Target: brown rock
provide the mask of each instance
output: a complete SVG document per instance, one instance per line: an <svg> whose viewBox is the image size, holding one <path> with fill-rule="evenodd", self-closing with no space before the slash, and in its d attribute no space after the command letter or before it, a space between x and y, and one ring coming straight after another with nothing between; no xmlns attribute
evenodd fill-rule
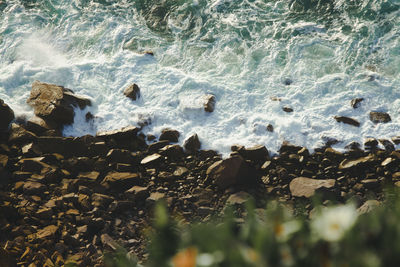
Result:
<svg viewBox="0 0 400 267"><path fill-rule="evenodd" d="M121 149L111 149L108 153L106 157L107 161L113 163L122 163L131 164L136 162L137 161L136 158L133 153L127 150Z"/></svg>
<svg viewBox="0 0 400 267"><path fill-rule="evenodd" d="M364 145L366 148L373 149L377 147L378 143L378 141L374 138L367 138L364 143Z"/></svg>
<svg viewBox="0 0 400 267"><path fill-rule="evenodd" d="M178 131L167 128L165 129L163 129L159 139L160 141L165 140L169 141L170 142L174 143L178 142L179 137L180 135Z"/></svg>
<svg viewBox="0 0 400 267"><path fill-rule="evenodd" d="M341 122L347 124L358 127L360 126L360 123L356 120L352 118L343 116L335 116L334 118L337 122Z"/></svg>
<svg viewBox="0 0 400 267"><path fill-rule="evenodd" d="M35 134L27 130L21 126L14 123L12 123L10 129L9 137L8 141L11 143L21 144L25 144L34 141L37 137Z"/></svg>
<svg viewBox="0 0 400 267"><path fill-rule="evenodd" d="M216 100L214 95L209 94L204 96L204 110L207 112L213 112L215 108Z"/></svg>
<svg viewBox="0 0 400 267"><path fill-rule="evenodd" d="M50 121L46 121L40 117L34 116L27 121L26 125L26 129L36 134L37 135L41 135L45 133L45 132L53 129L57 129L57 124L53 123Z"/></svg>
<svg viewBox="0 0 400 267"><path fill-rule="evenodd" d="M23 190L25 194L32 195L39 195L41 194L47 189L46 186L38 182L28 181L24 183L23 184Z"/></svg>
<svg viewBox="0 0 400 267"><path fill-rule="evenodd" d="M169 158L178 159L183 157L184 155L184 153L182 147L178 145L168 145L160 149L160 154Z"/></svg>
<svg viewBox="0 0 400 267"><path fill-rule="evenodd" d="M108 234L102 234L101 237L101 241L104 247L109 249L116 250L120 247L117 243L117 242L112 239Z"/></svg>
<svg viewBox="0 0 400 267"><path fill-rule="evenodd" d="M140 98L140 89L137 84L133 84L127 87L124 91L124 95L129 98L133 100L138 100L136 99Z"/></svg>
<svg viewBox="0 0 400 267"><path fill-rule="evenodd" d="M91 197L93 206L98 207L106 207L114 201L114 198L110 196L102 194L97 193L93 193Z"/></svg>
<svg viewBox="0 0 400 267"><path fill-rule="evenodd" d="M52 122L59 126L73 123L75 113L72 106L77 106L82 109L87 106L91 105L90 100L75 95L72 90L52 84L42 83L36 80L32 85L31 93L27 103L31 105L34 109L35 115Z"/></svg>
<svg viewBox="0 0 400 267"><path fill-rule="evenodd" d="M222 188L227 188L230 186L238 184L253 184L255 180L254 172L249 168L241 156L234 156L224 160L218 161L211 165L207 170L207 179L210 179L215 182L215 184Z"/></svg>
<svg viewBox="0 0 400 267"><path fill-rule="evenodd" d="M151 193L149 197L146 199L146 203L149 205L151 205L160 200L165 198L165 193L158 192L154 192L152 193Z"/></svg>
<svg viewBox="0 0 400 267"><path fill-rule="evenodd" d="M242 191L235 193L229 196L229 197L226 202L226 204L231 205L241 205L245 203L249 200L251 199L251 195L249 193Z"/></svg>
<svg viewBox="0 0 400 267"><path fill-rule="evenodd" d="M299 177L292 180L289 185L290 191L293 197L304 197L308 198L312 197L317 189L324 188L330 189L334 187L335 185L335 181L334 179L322 180L314 179L303 177Z"/></svg>
<svg viewBox="0 0 400 267"><path fill-rule="evenodd" d="M160 163L162 162L163 157L159 154L155 153L155 154L150 155L144 158L141 162L142 165L149 166L156 166Z"/></svg>
<svg viewBox="0 0 400 267"><path fill-rule="evenodd" d="M281 109L285 112L290 113L294 111L293 108L286 106L285 106Z"/></svg>
<svg viewBox="0 0 400 267"><path fill-rule="evenodd" d="M0 132L3 132L8 130L10 124L14 119L15 118L13 110L6 104L4 102L1 98L0 101Z"/></svg>
<svg viewBox="0 0 400 267"><path fill-rule="evenodd" d="M198 151L201 147L201 143L200 142L197 134L194 134L192 135L184 141L184 146L185 150L191 153Z"/></svg>
<svg viewBox="0 0 400 267"><path fill-rule="evenodd" d="M135 200L136 201L142 201L146 199L149 195L148 187L135 186L129 189L130 190L125 191L125 195L131 199Z"/></svg>
<svg viewBox="0 0 400 267"><path fill-rule="evenodd" d="M367 213L373 210L381 205L381 203L379 201L375 200L367 200L364 204L357 209L357 211L360 215L363 214Z"/></svg>
<svg viewBox="0 0 400 267"><path fill-rule="evenodd" d="M72 138L74 137L50 137L46 136L46 137L42 136L37 138L34 143L37 150L43 153L57 153L62 155L66 157L77 156L87 156L89 152L88 153L88 148L84 142L83 138L78 137Z"/></svg>
<svg viewBox="0 0 400 267"><path fill-rule="evenodd" d="M375 123L386 123L391 121L391 118L389 114L384 112L370 112L369 116L371 121Z"/></svg>
<svg viewBox="0 0 400 267"><path fill-rule="evenodd" d="M354 98L356 99L352 99L350 103L350 104L354 109L359 107L361 104L361 102L365 99L363 98Z"/></svg>
<svg viewBox="0 0 400 267"><path fill-rule="evenodd" d="M26 172L41 173L44 169L49 170L51 169L50 165L46 164L41 161L45 158L41 157L36 157L38 158L31 158L21 159L21 160L17 162L17 166L19 166L21 171Z"/></svg>
<svg viewBox="0 0 400 267"><path fill-rule="evenodd" d="M148 148L148 152L151 153L158 152L158 150L168 145L169 145L170 142L168 140L164 140L162 141L156 142L149 145Z"/></svg>
<svg viewBox="0 0 400 267"><path fill-rule="evenodd" d="M266 129L267 129L268 132L274 132L274 128L272 124L268 124Z"/></svg>
<svg viewBox="0 0 400 267"><path fill-rule="evenodd" d="M117 142L122 141L129 139L135 139L140 129L134 126L129 126L118 130L99 132L95 136L98 137L102 139L107 140L113 139L117 141Z"/></svg>
<svg viewBox="0 0 400 267"><path fill-rule="evenodd" d="M36 238L39 239L45 240L48 239L54 239L59 229L58 226L54 225L50 225L40 230L36 233Z"/></svg>
<svg viewBox="0 0 400 267"><path fill-rule="evenodd" d="M343 170L352 168L356 167L360 167L365 165L366 164L372 163L376 161L377 160L375 156L373 155L368 155L370 156L363 157L356 159L345 159L340 163L339 168L339 169Z"/></svg>
<svg viewBox="0 0 400 267"><path fill-rule="evenodd" d="M143 181L142 180L139 174L135 173L123 172L110 172L112 173L108 173L101 183L104 186L109 189L121 191L125 191L132 187L133 186L137 185L141 185Z"/></svg>
<svg viewBox="0 0 400 267"><path fill-rule="evenodd" d="M267 149L264 145L257 145L252 147L239 149L238 153L239 152L245 159L248 159L252 161L261 161L265 162L269 157L269 153Z"/></svg>

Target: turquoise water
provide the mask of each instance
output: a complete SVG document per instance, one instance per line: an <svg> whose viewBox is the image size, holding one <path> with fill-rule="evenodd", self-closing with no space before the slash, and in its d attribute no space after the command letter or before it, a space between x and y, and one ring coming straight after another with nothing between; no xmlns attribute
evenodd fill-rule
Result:
<svg viewBox="0 0 400 267"><path fill-rule="evenodd" d="M285 1L250 0L244 1L186 1L92 1L2 1L0 5L0 95L19 115L29 117L33 112L25 102L29 94L31 83L36 80L64 85L78 93L90 96L95 105L89 110L98 117L92 125L84 121L84 112L77 112L74 125L65 128L64 135L78 135L135 124L143 121L152 122L143 131L158 135L163 127L177 128L182 134L181 141L193 132L198 132L204 147L227 152L232 143L248 145L260 143L275 151L284 140L314 148L322 143L327 136L342 141L338 148L352 141L362 142L365 137L388 137L400 135L399 111L400 105L400 0L350 1L307 0ZM134 103L122 96L123 89L133 81L141 87L142 98ZM368 120L368 113L373 110L386 111L392 116L392 123L375 125ZM217 100L216 111L207 115L201 108L201 96L209 93L214 94ZM339 124L331 118L336 115L350 116L362 122L360 128ZM348 104L354 97L364 97L361 107L355 110ZM285 106L291 106L295 111L287 114L281 110ZM268 123L274 126L273 134L265 130ZM154 57L142 53L153 50ZM270 97L278 97L282 101L272 101Z"/></svg>

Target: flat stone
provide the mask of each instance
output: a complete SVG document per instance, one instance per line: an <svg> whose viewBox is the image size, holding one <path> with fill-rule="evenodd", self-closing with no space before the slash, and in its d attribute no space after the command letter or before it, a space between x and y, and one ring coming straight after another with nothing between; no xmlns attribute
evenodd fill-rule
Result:
<svg viewBox="0 0 400 267"><path fill-rule="evenodd" d="M129 197L134 199L136 201L141 201L146 199L150 195L148 189L148 187L134 186L133 187L126 191L125 190L125 195Z"/></svg>
<svg viewBox="0 0 400 267"><path fill-rule="evenodd" d="M168 145L169 145L170 142L168 140L164 140L162 141L156 142L149 145L148 148L148 152L151 153L157 152L162 148Z"/></svg>
<svg viewBox="0 0 400 267"><path fill-rule="evenodd" d="M77 179L83 179L92 181L96 181L98 178L100 174L99 172L93 171L91 172L83 172L78 174Z"/></svg>
<svg viewBox="0 0 400 267"><path fill-rule="evenodd" d="M54 225L50 225L40 230L36 233L36 237L39 239L54 239L56 234L57 233L59 229L58 226Z"/></svg>
<svg viewBox="0 0 400 267"><path fill-rule="evenodd" d="M39 195L46 191L47 187L41 183L37 182L28 181L23 183L23 190L25 194L32 195Z"/></svg>
<svg viewBox="0 0 400 267"><path fill-rule="evenodd" d="M372 163L376 161L377 160L375 156L373 155L368 155L370 156L363 157L356 159L344 159L339 165L339 169L343 170L352 168L357 167L363 166L366 164Z"/></svg>
<svg viewBox="0 0 400 267"><path fill-rule="evenodd" d="M303 177L299 177L292 180L289 185L290 191L293 197L304 197L308 198L312 197L317 189L324 188L330 189L334 187L335 185L335 181L334 179L322 180L314 179Z"/></svg>
<svg viewBox="0 0 400 267"><path fill-rule="evenodd" d="M127 190L133 186L137 185L141 185L143 181L138 173L122 172L109 172L105 177L101 183L101 184L107 188L114 190L126 191Z"/></svg>
<svg viewBox="0 0 400 267"><path fill-rule="evenodd" d="M140 129L138 127L132 126L127 126L129 127L125 127L118 130L108 131L103 132L99 132L95 135L98 137L104 139L114 139L118 140L131 139L136 138L138 133Z"/></svg>
<svg viewBox="0 0 400 267"><path fill-rule="evenodd" d="M106 157L107 161L113 163L123 163L130 164L135 163L136 159L136 158L133 153L128 150L122 149L111 149L108 153Z"/></svg>
<svg viewBox="0 0 400 267"><path fill-rule="evenodd" d="M156 153L151 155L150 155L144 158L141 162L142 165L155 165L159 164L162 160L163 157L160 154Z"/></svg>
<svg viewBox="0 0 400 267"><path fill-rule="evenodd" d="M97 207L106 207L114 201L114 198L110 196L102 194L97 193L93 193L91 197L92 201L92 204Z"/></svg>
<svg viewBox="0 0 400 267"><path fill-rule="evenodd" d="M176 159L181 158L184 156L183 148L181 146L177 145L168 145L159 150L159 152L160 154L167 157Z"/></svg>
<svg viewBox="0 0 400 267"><path fill-rule="evenodd" d="M226 202L227 204L232 205L241 205L248 201L250 198L251 200L251 196L249 193L242 191L235 193L229 196L229 197Z"/></svg>

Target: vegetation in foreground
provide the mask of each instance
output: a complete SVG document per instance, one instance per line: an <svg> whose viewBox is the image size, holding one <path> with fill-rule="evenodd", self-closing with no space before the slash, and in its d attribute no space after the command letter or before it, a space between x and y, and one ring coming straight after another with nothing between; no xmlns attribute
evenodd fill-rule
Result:
<svg viewBox="0 0 400 267"><path fill-rule="evenodd" d="M137 266L166 266L181 267L204 266L364 266L400 266L400 199L398 190L387 193L386 202L380 203L374 200L369 201L362 209L357 209L353 203L325 207L320 205L307 216L295 216L291 210L283 205L276 202L269 203L266 209L254 209L251 203L247 203L244 209L245 219L238 215L239 207L232 207L225 212L224 218L215 220L210 223L183 224L169 217L163 205L156 205L154 227L150 235L148 260L142 265L138 263L133 256L121 249L115 253L105 255L106 265L112 267Z"/></svg>

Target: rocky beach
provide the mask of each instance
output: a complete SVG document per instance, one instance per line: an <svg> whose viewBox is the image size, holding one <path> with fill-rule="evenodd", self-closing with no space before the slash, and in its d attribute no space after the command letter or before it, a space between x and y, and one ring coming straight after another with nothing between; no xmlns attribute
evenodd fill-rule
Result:
<svg viewBox="0 0 400 267"><path fill-rule="evenodd" d="M310 152L308 148L286 142L282 143L277 153L272 153L263 145L248 147L232 144L230 156L224 157L216 150L202 150L201 139L195 134L186 139L181 146L177 144L181 133L171 128L163 129L158 136L146 135L141 131L148 125L133 126L77 137L62 136L63 127L74 122L76 111L93 104L88 98L76 95L73 91L62 86L35 81L27 102L33 109L35 117L27 119L15 116L13 110L0 99L0 266L61 266L68 263L73 263L79 266L104 266L103 253L122 246L142 260L146 260L146 230L151 228L154 204L161 200L165 202L170 213L185 223L209 221L212 217L220 215L227 205L240 205L252 198L258 208L263 208L270 200L275 199L295 209L302 206L308 214L313 208L312 199L318 195L323 203L334 202L344 203L350 201L356 203L360 212L366 212L383 200L385 187L400 186L400 151L394 148L400 141L395 132L391 140L368 138L361 144L353 142L346 146L346 150L342 152L331 148L338 140L327 139L324 145ZM389 114L375 111L367 113L372 123L381 124L391 121ZM133 84L124 91L125 96L134 101L140 98L140 86ZM217 104L214 95L204 95L204 110L212 113ZM357 127L360 123L350 117L336 116L331 119ZM86 113L85 118L88 124L96 118L96 114ZM359 98L349 103L353 108L357 108L363 100ZM273 131L273 125L268 125L269 131Z"/></svg>

